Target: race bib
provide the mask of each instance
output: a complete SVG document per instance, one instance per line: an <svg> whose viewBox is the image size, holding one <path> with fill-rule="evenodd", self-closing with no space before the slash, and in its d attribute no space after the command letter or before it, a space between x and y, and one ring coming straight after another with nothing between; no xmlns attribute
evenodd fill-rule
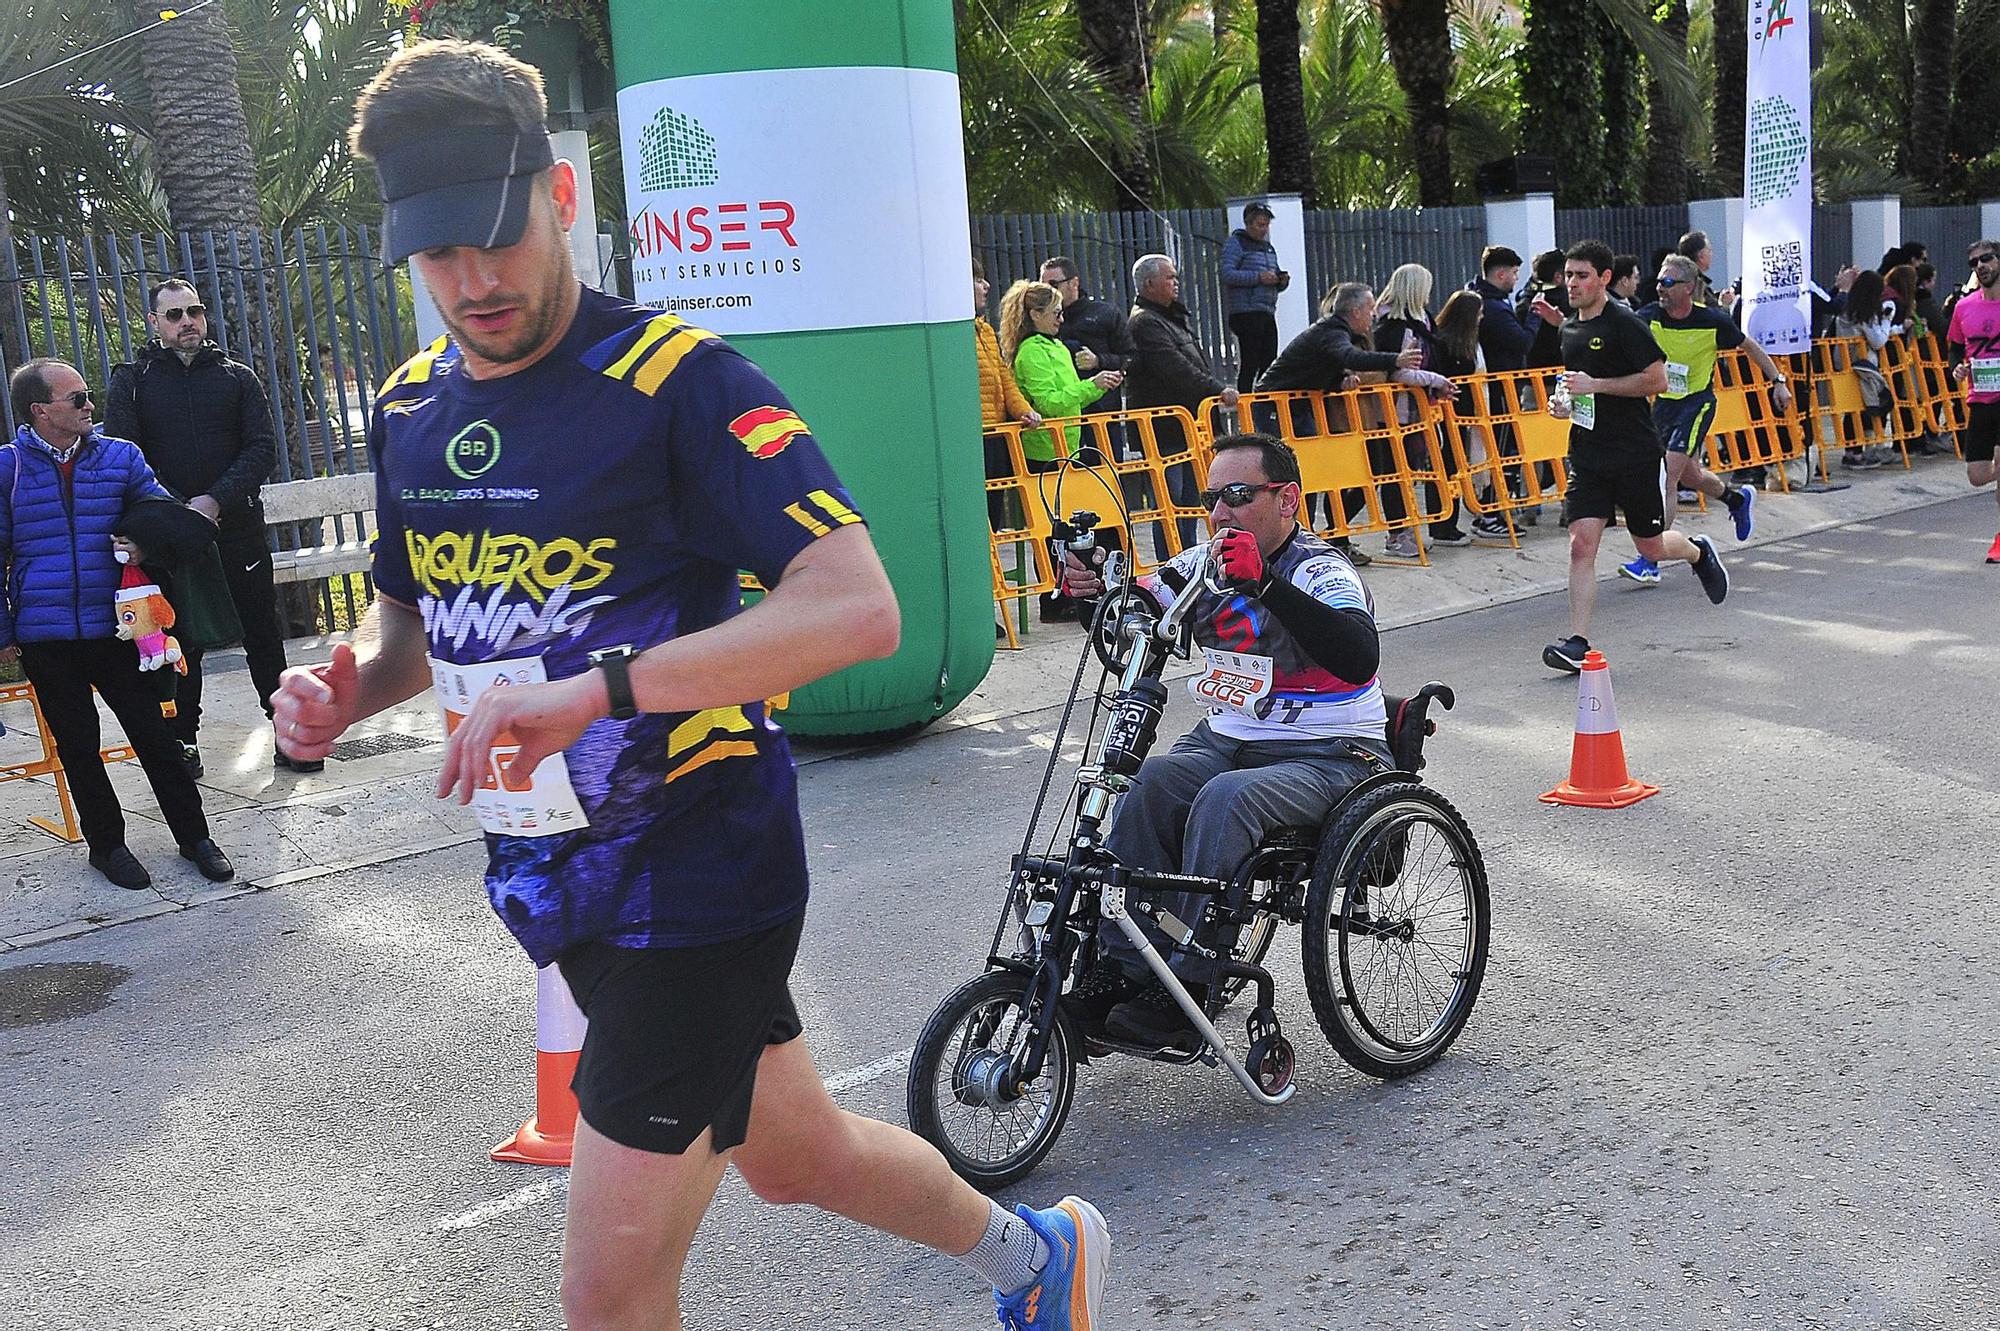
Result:
<svg viewBox="0 0 2000 1331"><path fill-rule="evenodd" d="M2000 357L1993 358L1976 358L1971 361L1972 386L1974 392L1985 393L2000 393Z"/></svg>
<svg viewBox="0 0 2000 1331"><path fill-rule="evenodd" d="M1579 394L1572 397L1571 424L1586 430L1595 430L1595 394Z"/></svg>
<svg viewBox="0 0 2000 1331"><path fill-rule="evenodd" d="M560 753L544 758L527 780L505 773L506 765L520 749L511 732L502 731L485 757L486 770L471 803L482 829L488 833L524 837L541 837L578 830L589 825L572 786L565 758ZM541 657L534 656L462 666L429 659L436 693L443 710L447 734L454 732L486 689L547 682L548 677Z"/></svg>
<svg viewBox="0 0 2000 1331"><path fill-rule="evenodd" d="M1689 365L1668 360L1666 366L1668 381L1666 393L1676 396L1686 395L1689 388Z"/></svg>
<svg viewBox="0 0 2000 1331"><path fill-rule="evenodd" d="M1188 685L1190 694L1196 702L1210 708L1231 711L1247 717L1261 718L1272 686L1273 658L1203 648L1206 671L1190 679Z"/></svg>

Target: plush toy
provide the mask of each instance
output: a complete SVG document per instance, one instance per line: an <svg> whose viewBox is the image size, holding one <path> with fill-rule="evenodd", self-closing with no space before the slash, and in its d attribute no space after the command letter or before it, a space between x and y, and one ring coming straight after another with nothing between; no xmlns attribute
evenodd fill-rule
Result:
<svg viewBox="0 0 2000 1331"><path fill-rule="evenodd" d="M120 588L115 596L118 639L133 641L138 649L140 670L157 670L172 665L178 673L185 674L187 669L179 642L165 631L175 624L175 612L158 585L154 583L120 551L116 557L124 564Z"/></svg>

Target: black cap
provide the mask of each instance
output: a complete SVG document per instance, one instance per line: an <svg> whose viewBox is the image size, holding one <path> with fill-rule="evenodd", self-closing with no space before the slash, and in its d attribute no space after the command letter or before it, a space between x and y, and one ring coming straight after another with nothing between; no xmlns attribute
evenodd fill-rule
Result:
<svg viewBox="0 0 2000 1331"><path fill-rule="evenodd" d="M443 246L500 247L517 243L525 230L533 176L553 165L554 157L548 136L541 128L481 127L451 130L401 143L377 153L375 164L383 202L382 262L387 267L419 251Z"/></svg>

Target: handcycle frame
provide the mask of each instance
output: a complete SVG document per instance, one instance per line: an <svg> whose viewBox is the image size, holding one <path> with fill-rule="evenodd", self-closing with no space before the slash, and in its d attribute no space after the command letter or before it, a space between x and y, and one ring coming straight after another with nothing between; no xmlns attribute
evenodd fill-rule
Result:
<svg viewBox="0 0 2000 1331"><path fill-rule="evenodd" d="M1082 794L1068 848L1060 855L1014 855L1009 896L987 965L1024 976L1028 1042L992 1085L999 1096L1011 1097L1040 1077L1053 1039L1063 992L1079 953L1095 935L1087 914L1079 918L1078 895L1095 890L1098 917L1112 922L1191 1023L1203 1043L1196 1050L1150 1049L1099 1038L1095 1052L1124 1052L1154 1061L1221 1063L1254 1101L1275 1107L1293 1096L1292 1052L1275 1019L1275 981L1259 962L1269 934L1253 946L1254 959L1220 956L1197 940L1206 922L1229 927L1231 938L1266 914L1297 924L1305 921L1304 888L1319 847L1306 828L1281 832L1257 848L1231 880L1122 866L1104 850L1104 834L1111 812L1153 746L1167 694L1160 678L1169 660L1191 656L1187 615L1202 590L1225 591L1206 562L1156 617L1134 606L1129 584L1108 586L1090 632L1107 667L1123 662L1112 714L1091 761L1080 769L1075 783ZM1134 917L1128 892L1182 892L1209 899L1193 927L1162 911L1148 915L1179 944L1215 960L1217 980L1205 1005L1196 1001ZM1422 768L1421 739L1431 729L1426 710L1433 699L1454 705L1450 689L1433 683L1399 706L1395 719L1410 742L1391 753L1411 769ZM1322 824L1329 827L1345 807L1383 785L1422 782L1416 771L1392 765L1358 744L1348 751L1377 769L1343 794ZM1246 1024L1251 1041L1247 1059L1239 1059L1212 1021L1243 985L1255 983L1257 1003ZM1016 913L1028 946L1026 955L1003 954L998 943ZM1400 926L1348 919L1350 930L1389 934ZM1257 898L1255 886L1272 883L1270 896ZM1051 754L1051 772L1060 758L1060 742Z"/></svg>

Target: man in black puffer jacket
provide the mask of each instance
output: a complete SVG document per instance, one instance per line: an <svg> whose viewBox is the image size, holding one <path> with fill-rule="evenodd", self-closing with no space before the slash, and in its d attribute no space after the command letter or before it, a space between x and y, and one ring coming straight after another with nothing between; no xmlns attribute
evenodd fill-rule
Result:
<svg viewBox="0 0 2000 1331"><path fill-rule="evenodd" d="M206 311L193 285L171 278L153 288L148 322L155 335L132 363L115 366L106 395L104 431L137 443L162 484L219 524L218 548L230 595L243 629L243 646L257 696L266 713L286 663L259 490L276 463L276 438L267 396L251 367L228 358L207 336ZM196 775L201 771L198 737L202 676L199 650L187 649L188 674L179 686L176 730ZM275 763L301 771L319 771L323 763L294 764L279 750Z"/></svg>

